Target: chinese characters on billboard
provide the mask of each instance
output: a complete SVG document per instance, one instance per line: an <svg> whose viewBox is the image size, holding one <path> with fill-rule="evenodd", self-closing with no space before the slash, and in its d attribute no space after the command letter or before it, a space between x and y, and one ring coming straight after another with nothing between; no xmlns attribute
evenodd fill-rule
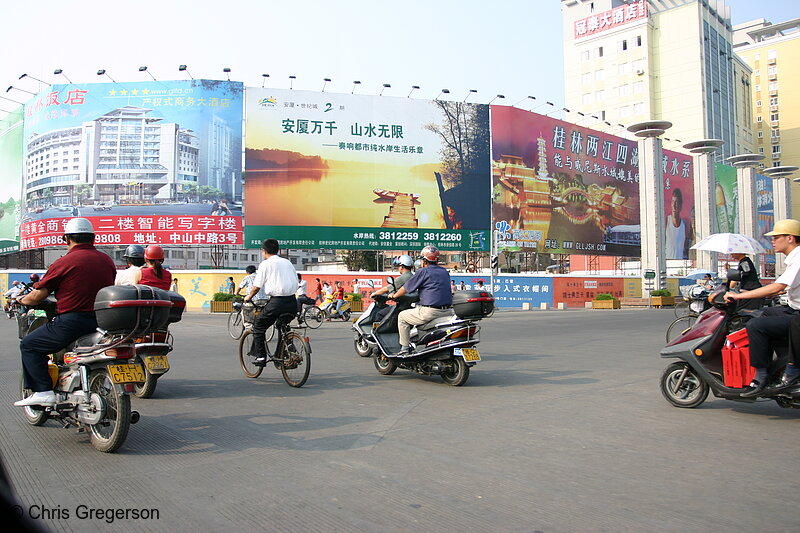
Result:
<svg viewBox="0 0 800 533"><path fill-rule="evenodd" d="M20 156L22 151L23 131L23 111L21 107L6 116L0 123L0 254L16 252L19 248L19 227L21 216L20 194L23 172Z"/></svg>
<svg viewBox="0 0 800 533"><path fill-rule="evenodd" d="M383 249L413 249L432 243L446 250L488 250L490 217L488 105L298 91L248 89L246 96L247 115L246 140L245 244L257 248L263 239L272 236L291 248Z"/></svg>
<svg viewBox="0 0 800 533"><path fill-rule="evenodd" d="M639 256L640 249L638 145L632 141L512 107L492 106L492 178L494 227L499 250L534 250L547 253L587 253L597 255ZM691 157L664 150L663 169L667 226L673 223L672 242L667 231L670 258L686 258L693 235L691 217L694 203Z"/></svg>
<svg viewBox="0 0 800 533"><path fill-rule="evenodd" d="M65 85L54 85L25 105L23 156L25 202L20 233L22 249L62 244L58 236L69 217L81 216L91 219L97 233L97 244L161 244L165 245L242 244L241 196L242 84L238 82L195 80Z"/></svg>

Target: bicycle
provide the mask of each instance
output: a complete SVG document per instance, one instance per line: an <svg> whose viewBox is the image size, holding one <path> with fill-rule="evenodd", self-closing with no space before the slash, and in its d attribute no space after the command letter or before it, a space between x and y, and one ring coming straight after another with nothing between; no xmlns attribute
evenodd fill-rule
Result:
<svg viewBox="0 0 800 533"><path fill-rule="evenodd" d="M693 312L689 312L689 313L676 319L667 327L666 338L667 344L675 338L692 327L700 314Z"/></svg>
<svg viewBox="0 0 800 533"><path fill-rule="evenodd" d="M311 350L308 338L295 331L297 329L306 329L302 326L290 326L290 322L296 318L295 313L283 313L275 322L274 327L278 332L275 349L271 350L269 344L270 339L267 339L267 363L273 363L281 372L286 383L293 387L301 387L309 377L311 363L310 358ZM239 343L239 359L241 367L245 375L250 378L255 378L259 377L266 365L255 365L255 357L250 354L253 341L253 334L252 329L247 329L243 334Z"/></svg>
<svg viewBox="0 0 800 533"><path fill-rule="evenodd" d="M250 304L242 302L232 302L233 311L228 315L228 334L235 340L239 340L242 336L245 330L252 328L254 318L261 306L256 304ZM268 342L274 337L274 327L270 327L266 332Z"/></svg>
<svg viewBox="0 0 800 533"><path fill-rule="evenodd" d="M323 302L321 308L315 305L307 307L303 312L302 317L307 326L313 329L317 329L327 318L341 318L344 322L349 322L351 315L351 300L347 299L341 309L340 314L333 314L335 307L334 300L329 297Z"/></svg>

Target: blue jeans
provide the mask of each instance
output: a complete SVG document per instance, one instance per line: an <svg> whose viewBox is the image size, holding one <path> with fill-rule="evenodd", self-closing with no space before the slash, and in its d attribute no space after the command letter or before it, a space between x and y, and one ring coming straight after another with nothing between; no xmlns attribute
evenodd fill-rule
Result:
<svg viewBox="0 0 800 533"><path fill-rule="evenodd" d="M95 312L71 312L58 315L50 322L26 335L20 342L20 347L23 369L25 386L35 392L41 392L54 389L47 368L48 355L57 352L84 335L94 332L97 327Z"/></svg>
<svg viewBox="0 0 800 533"><path fill-rule="evenodd" d="M340 315L340 311L341 307L345 304L345 300L339 299L337 299L336 302L335 313L336 315Z"/></svg>

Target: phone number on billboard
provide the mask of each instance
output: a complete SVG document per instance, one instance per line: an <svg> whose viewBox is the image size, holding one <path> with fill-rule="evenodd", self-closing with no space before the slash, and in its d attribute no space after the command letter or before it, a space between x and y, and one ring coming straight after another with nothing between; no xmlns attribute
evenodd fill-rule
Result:
<svg viewBox="0 0 800 533"><path fill-rule="evenodd" d="M378 237L382 240L410 240L414 241L419 240L420 234L419 232L379 232ZM428 241L444 241L457 242L462 240L462 235L459 233L423 233L423 240Z"/></svg>

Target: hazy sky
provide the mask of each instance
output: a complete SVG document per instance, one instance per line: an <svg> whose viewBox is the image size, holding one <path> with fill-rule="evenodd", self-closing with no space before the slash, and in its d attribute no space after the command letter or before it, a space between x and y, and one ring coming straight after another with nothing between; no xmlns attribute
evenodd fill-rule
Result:
<svg viewBox="0 0 800 533"><path fill-rule="evenodd" d="M3 91L9 85L36 92L40 85L32 79L17 79L23 72L50 83L63 83L67 80L52 73L60 67L72 82L109 81L95 72L103 67L115 81L130 81L151 79L137 68L145 64L157 79L187 79L177 66L184 63L194 78L226 79L222 67L231 67L231 79L244 82L246 86L262 86L262 74L268 72L267 87L289 88L289 75L295 75L294 89L321 90L326 76L333 80L325 90L349 93L356 79L363 83L355 90L361 94L379 94L384 83L392 84L383 95L405 97L413 85L421 86L414 97L435 99L442 88L449 88L452 98L486 103L500 92L507 97L501 102L510 106L528 95L563 106L561 1L553 0L309 0L275 1L141 0L125 3L91 0L77 2L4 0L0 6L0 51L0 95L23 102L29 95L14 89ZM800 16L798 0L729 0L734 24L760 17L777 22ZM10 110L17 104L0 99L0 109Z"/></svg>

